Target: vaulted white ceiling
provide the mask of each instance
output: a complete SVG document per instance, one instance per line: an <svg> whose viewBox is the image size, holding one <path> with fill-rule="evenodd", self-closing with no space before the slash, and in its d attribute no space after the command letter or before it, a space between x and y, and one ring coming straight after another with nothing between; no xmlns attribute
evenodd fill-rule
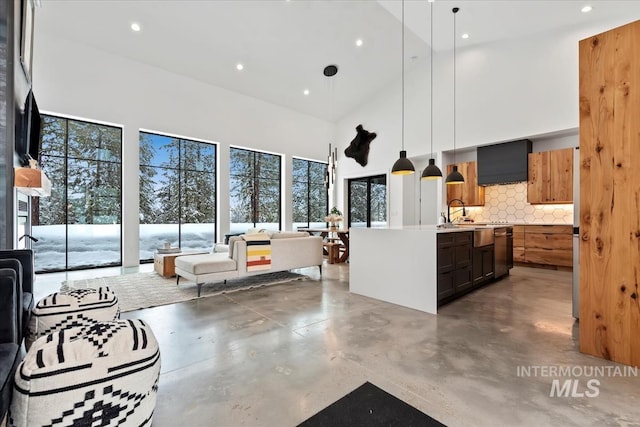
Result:
<svg viewBox="0 0 640 427"><path fill-rule="evenodd" d="M211 84L331 121L337 120L401 75L402 2L398 0L290 0L83 0L43 0L36 12L36 39L52 34ZM457 34L470 33L468 40L456 39L459 47L557 30L565 27L620 18L624 23L640 18L640 1L619 1L529 0L492 1L474 0L460 1L438 0L434 4L434 48L439 51L451 48L453 35L451 7L461 7L457 19ZM406 0L404 4L405 42L405 65L428 56L430 37L430 3L425 0ZM321 71L328 64L336 64L340 70L335 77L325 77ZM129 28L132 22L139 22L143 30L136 34ZM581 7L589 2L594 8L590 13L580 13ZM354 45L357 38L364 40L361 48ZM236 70L237 62L246 67L240 72ZM310 91L308 96L303 95L304 88Z"/></svg>

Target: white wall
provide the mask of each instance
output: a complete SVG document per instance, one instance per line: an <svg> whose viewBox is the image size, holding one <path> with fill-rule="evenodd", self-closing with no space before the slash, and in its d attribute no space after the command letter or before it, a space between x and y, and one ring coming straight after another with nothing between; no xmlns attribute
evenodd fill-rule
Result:
<svg viewBox="0 0 640 427"><path fill-rule="evenodd" d="M515 39L458 49L456 59L457 72L456 87L456 148L463 150L456 156L458 161L475 160L475 154L472 147L526 138L534 139L534 152L575 145L579 123L578 110L578 44L579 40L624 24L618 20ZM400 150L400 93L400 77L394 82L337 123L336 140L338 147L345 147L355 134L354 127L361 122L368 130L378 132L379 137L372 143L368 167L362 168L351 159L345 159L340 149L338 174L343 180L350 177L371 175L384 171L388 173ZM418 157L429 153L429 72L427 63L409 68L406 78L407 95L405 101L405 146L409 157ZM451 159L447 152L453 148L453 60L452 51L434 54L434 150L443 161L437 163L444 172ZM402 205L402 179L389 175L389 219L391 225L402 225L405 210L415 208ZM346 205L344 190L338 187L338 201ZM537 145L535 139L548 140L549 133L562 135Z"/></svg>
<svg viewBox="0 0 640 427"><path fill-rule="evenodd" d="M235 145L284 154L285 185L290 189L292 155L326 161L329 143L333 138L334 124L253 98L232 92L47 34L39 34L36 27L34 54L34 90L41 110L49 112L112 123L123 127L123 182L128 184L123 185L123 266L138 265L138 185L127 185L138 181L138 129L146 129L219 143L219 175L218 240L227 232L229 223L228 146ZM284 194L283 218L289 219L283 226L291 230L290 190Z"/></svg>

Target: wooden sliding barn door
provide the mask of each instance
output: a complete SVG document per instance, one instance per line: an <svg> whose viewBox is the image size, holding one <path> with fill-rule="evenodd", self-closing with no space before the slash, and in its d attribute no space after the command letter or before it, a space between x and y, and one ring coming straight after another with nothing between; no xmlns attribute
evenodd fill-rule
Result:
<svg viewBox="0 0 640 427"><path fill-rule="evenodd" d="M580 351L599 357L630 365L640 366L640 95L640 20L581 41L579 45L580 86L580 302Z"/></svg>

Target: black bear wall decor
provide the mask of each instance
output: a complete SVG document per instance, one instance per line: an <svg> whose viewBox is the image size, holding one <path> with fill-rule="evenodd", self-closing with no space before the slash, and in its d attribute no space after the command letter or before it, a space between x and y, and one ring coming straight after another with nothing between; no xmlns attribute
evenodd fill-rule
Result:
<svg viewBox="0 0 640 427"><path fill-rule="evenodd" d="M368 131L363 128L361 124L356 127L357 135L351 142L344 152L347 157L353 158L363 167L367 165L370 146L371 141L376 138L377 134Z"/></svg>

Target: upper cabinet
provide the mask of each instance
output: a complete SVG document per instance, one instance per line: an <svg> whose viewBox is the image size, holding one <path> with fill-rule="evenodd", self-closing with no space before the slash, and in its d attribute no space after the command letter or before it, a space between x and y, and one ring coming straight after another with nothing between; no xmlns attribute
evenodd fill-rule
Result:
<svg viewBox="0 0 640 427"><path fill-rule="evenodd" d="M465 181L463 184L453 185L446 185L447 191L447 201L454 199L459 199L463 201L465 206L485 206L485 191L484 187L478 185L477 174L477 161L468 162L458 163L458 170L463 176ZM453 164L447 165L447 175L453 170ZM458 202L454 202L450 206L461 206Z"/></svg>
<svg viewBox="0 0 640 427"><path fill-rule="evenodd" d="M527 195L528 202L531 204L546 204L569 203L573 202L573 148L542 152L530 153L529 156Z"/></svg>

